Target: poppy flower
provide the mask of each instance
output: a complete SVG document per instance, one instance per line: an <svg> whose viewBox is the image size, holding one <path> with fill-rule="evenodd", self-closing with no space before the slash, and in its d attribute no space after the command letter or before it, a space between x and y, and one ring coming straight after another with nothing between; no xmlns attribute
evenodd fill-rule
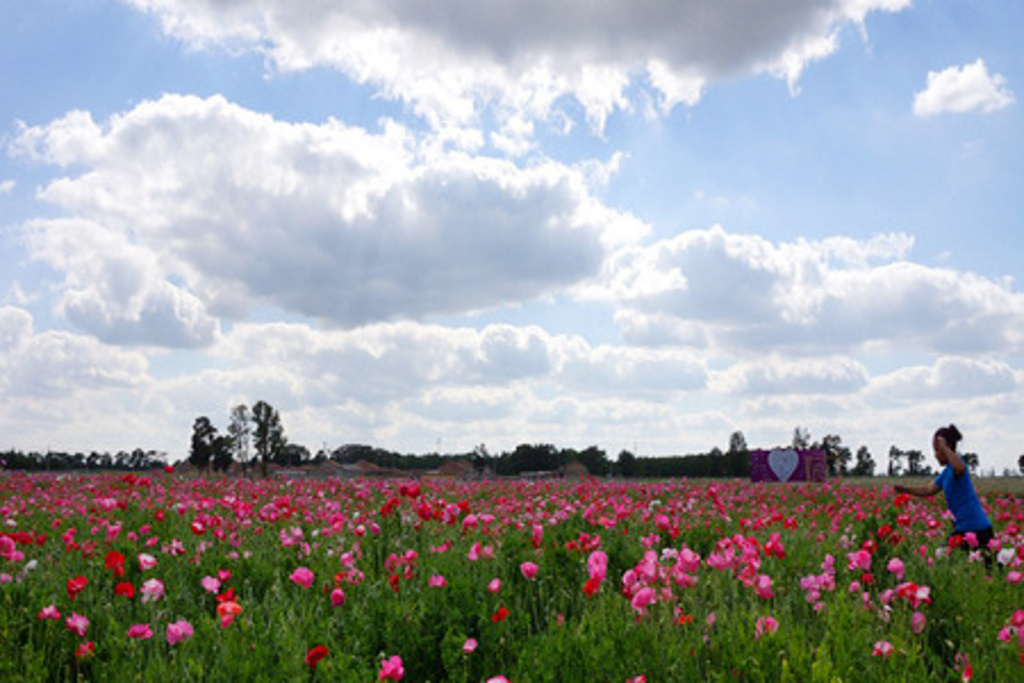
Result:
<svg viewBox="0 0 1024 683"><path fill-rule="evenodd" d="M322 645L317 645L308 651L305 657L305 663L312 671L321 660L328 656L329 652L328 648Z"/></svg>
<svg viewBox="0 0 1024 683"><path fill-rule="evenodd" d="M92 641L80 642L72 655L77 659L85 659L94 655L95 645Z"/></svg>
<svg viewBox="0 0 1024 683"><path fill-rule="evenodd" d="M166 631L166 639L169 645L174 645L191 637L195 631L192 626L186 619L178 619L180 620L168 624Z"/></svg>
<svg viewBox="0 0 1024 683"><path fill-rule="evenodd" d="M872 652L872 656L881 657L888 657L892 655L894 651L894 646L889 641L877 641L874 645Z"/></svg>
<svg viewBox="0 0 1024 683"><path fill-rule="evenodd" d="M314 580L314 573L306 567L299 567L290 575L289 579L296 584L306 589L310 588Z"/></svg>
<svg viewBox="0 0 1024 683"><path fill-rule="evenodd" d="M346 598L345 594L341 588L336 588L331 591L330 596L331 605L336 608L342 606L344 603Z"/></svg>
<svg viewBox="0 0 1024 683"><path fill-rule="evenodd" d="M48 619L55 620L60 620L61 614L55 605L51 604L41 609L37 616L38 620L44 620Z"/></svg>
<svg viewBox="0 0 1024 683"><path fill-rule="evenodd" d="M157 566L157 561L155 557L146 553L139 553L138 558L139 566L141 571L146 571Z"/></svg>
<svg viewBox="0 0 1024 683"><path fill-rule="evenodd" d="M381 669L378 675L378 681L388 680L399 681L404 677L405 671L401 657L397 655L393 655L382 662Z"/></svg>
<svg viewBox="0 0 1024 683"><path fill-rule="evenodd" d="M127 632L127 636L132 639L145 640L153 637L153 632L149 624L141 623L143 624L134 624L130 626Z"/></svg>
<svg viewBox="0 0 1024 683"><path fill-rule="evenodd" d="M131 600L135 596L135 588L130 582L122 581L117 584L114 589L115 595L121 596Z"/></svg>
<svg viewBox="0 0 1024 683"><path fill-rule="evenodd" d="M478 646L478 642L472 638L467 638L462 647L464 654L470 654L476 650Z"/></svg>
<svg viewBox="0 0 1024 683"><path fill-rule="evenodd" d="M225 601L219 603L217 607L217 613L221 620L221 627L226 628L231 625L238 614L242 613L242 608L237 602L231 601Z"/></svg>
<svg viewBox="0 0 1024 683"><path fill-rule="evenodd" d="M65 621L66 627L80 637L84 636L89 624L88 618L73 612Z"/></svg>
<svg viewBox="0 0 1024 683"><path fill-rule="evenodd" d="M500 606L496 612L496 613L492 615L492 620L495 624L503 621L508 618L509 614L509 610L504 606Z"/></svg>
<svg viewBox="0 0 1024 683"><path fill-rule="evenodd" d="M779 628L779 624L777 620L770 616L759 617L755 625L755 639L760 640L764 635L776 632Z"/></svg>
<svg viewBox="0 0 1024 683"><path fill-rule="evenodd" d="M125 570L125 556L119 552L111 550L107 554L105 560L105 568L112 571L114 578L120 578L124 576Z"/></svg>
<svg viewBox="0 0 1024 683"><path fill-rule="evenodd" d="M154 578L148 580L143 583L140 589L142 596L142 603L146 603L156 601L163 597L164 593L164 583L159 579Z"/></svg>
<svg viewBox="0 0 1024 683"><path fill-rule="evenodd" d="M533 580L536 576L539 569L538 564L531 562L523 562L520 566L520 570L523 576L528 580Z"/></svg>
<svg viewBox="0 0 1024 683"><path fill-rule="evenodd" d="M71 600L74 601L79 593L84 590L88 583L88 580L83 576L77 576L67 581L67 592Z"/></svg>

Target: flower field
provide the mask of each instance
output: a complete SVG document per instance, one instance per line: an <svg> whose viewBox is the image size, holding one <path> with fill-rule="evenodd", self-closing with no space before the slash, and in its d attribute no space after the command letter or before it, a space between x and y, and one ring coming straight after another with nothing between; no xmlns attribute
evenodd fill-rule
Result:
<svg viewBox="0 0 1024 683"><path fill-rule="evenodd" d="M885 484L765 485L742 482L498 481L300 481L188 478L162 472L147 476L0 476L0 680L349 681L418 681L955 680L999 681L1024 680L1024 498L1011 491L989 491L983 498L997 529L991 554L948 549L944 501L897 498Z"/></svg>

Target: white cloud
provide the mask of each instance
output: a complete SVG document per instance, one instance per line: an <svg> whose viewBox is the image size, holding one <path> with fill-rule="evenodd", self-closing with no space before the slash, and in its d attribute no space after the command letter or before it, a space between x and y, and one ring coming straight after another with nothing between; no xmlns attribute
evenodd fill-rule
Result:
<svg viewBox="0 0 1024 683"><path fill-rule="evenodd" d="M457 313L524 301L571 285L598 272L609 246L641 236L646 228L635 219L602 206L590 193L592 164L574 168L551 162L521 167L504 160L439 151L427 143L420 146L400 125L388 124L377 134L331 121L321 125L284 123L231 104L223 99L167 96L110 119L103 127L77 112L45 126L24 129L13 146L23 154L59 165L84 165L87 170L52 181L40 196L79 218L35 221L28 226L35 255L66 274L64 311L75 322L109 340L157 342L170 332L167 345L209 344L217 330L210 314L239 318L256 302L346 326L382 320Z"/></svg>
<svg viewBox="0 0 1024 683"><path fill-rule="evenodd" d="M602 299L617 306L616 319L627 339L636 343L710 346L723 353L762 354L767 350L798 354L855 352L870 348L904 348L952 353L995 351L1019 353L1024 342L1024 297L1004 283L967 273L925 267L902 259L912 242L907 236L893 235L860 242L848 238L775 244L756 236L731 234L719 228L691 231L647 246L624 249L610 260L602 288L581 289L582 296Z"/></svg>
<svg viewBox="0 0 1024 683"><path fill-rule="evenodd" d="M973 63L960 67L952 66L939 72L929 72L927 78L927 88L915 95L913 109L916 116L925 117L946 113L963 113L977 111L988 113L1008 107L1015 102L1014 94L1009 90L1004 76L989 73L983 60L979 59Z"/></svg>
<svg viewBox="0 0 1024 683"><path fill-rule="evenodd" d="M840 357L805 359L792 361L770 356L755 361L737 363L722 373L718 381L723 389L741 396L764 396L786 394L803 395L853 394L867 386L870 376L866 366L852 358Z"/></svg>
<svg viewBox="0 0 1024 683"><path fill-rule="evenodd" d="M54 398L77 395L84 391L101 389L134 387L146 382L148 363L142 355L103 345L92 338L54 330L35 332L31 314L23 309L4 305L0 310L0 405L14 406L23 398Z"/></svg>
<svg viewBox="0 0 1024 683"><path fill-rule="evenodd" d="M0 181L0 194L7 194L11 193L16 186L16 181L11 179L7 179L9 180Z"/></svg>
<svg viewBox="0 0 1024 683"><path fill-rule="evenodd" d="M866 16L875 11L901 12L911 0L778 0L774 2L706 2L702 0L653 0L637 3L594 3L583 0L449 0L425 4L417 0L382 0L359 3L325 3L318 0L219 2L212 0L124 0L159 17L166 32L201 47L216 45L262 51L278 69L293 70L329 65L359 82L376 85L386 96L405 100L440 128L445 121L471 122L482 106L495 105L498 111L544 119L561 96L572 95L583 105L588 121L600 131L610 111L630 106L626 98L627 85L644 74L666 109L677 103L695 104L706 84L732 76L766 73L786 79L793 89L807 64L835 52L843 26L863 27Z"/></svg>

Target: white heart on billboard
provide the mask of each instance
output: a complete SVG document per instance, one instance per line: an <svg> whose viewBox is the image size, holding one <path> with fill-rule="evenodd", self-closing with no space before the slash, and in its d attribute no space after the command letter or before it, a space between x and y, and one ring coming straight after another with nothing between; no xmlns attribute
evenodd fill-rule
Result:
<svg viewBox="0 0 1024 683"><path fill-rule="evenodd" d="M785 450L775 450L771 451L768 457L768 466L780 482L787 482L795 471L799 463L799 455L792 449Z"/></svg>

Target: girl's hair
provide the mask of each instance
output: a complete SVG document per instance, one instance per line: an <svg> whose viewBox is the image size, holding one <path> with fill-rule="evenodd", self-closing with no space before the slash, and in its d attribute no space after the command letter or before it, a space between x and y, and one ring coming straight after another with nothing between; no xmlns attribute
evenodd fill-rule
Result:
<svg viewBox="0 0 1024 683"><path fill-rule="evenodd" d="M954 424L947 425L949 426L939 428L936 432L936 436L942 436L950 448L955 451L958 443L963 439L962 434Z"/></svg>

